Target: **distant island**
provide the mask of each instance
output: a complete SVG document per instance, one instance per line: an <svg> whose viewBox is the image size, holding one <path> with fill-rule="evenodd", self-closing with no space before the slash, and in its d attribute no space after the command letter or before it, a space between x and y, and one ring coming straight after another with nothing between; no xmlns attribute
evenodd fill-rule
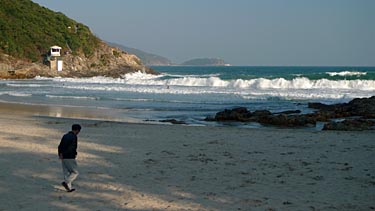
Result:
<svg viewBox="0 0 375 211"><path fill-rule="evenodd" d="M230 66L230 64L226 63L223 59L215 58L199 58L195 59L189 60L181 64L183 66Z"/></svg>

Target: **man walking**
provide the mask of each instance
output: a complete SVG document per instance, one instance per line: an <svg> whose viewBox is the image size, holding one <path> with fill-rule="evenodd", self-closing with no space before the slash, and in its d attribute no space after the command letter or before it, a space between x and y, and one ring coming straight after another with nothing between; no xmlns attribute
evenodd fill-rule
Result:
<svg viewBox="0 0 375 211"><path fill-rule="evenodd" d="M77 136L81 130L81 126L78 124L73 124L72 126L72 130L64 135L62 138L60 143L58 147L58 155L62 162L62 167L64 176L64 180L62 184L67 191L72 192L76 190L72 187L72 182L76 179L78 175L76 158L77 154L77 150L78 142Z"/></svg>

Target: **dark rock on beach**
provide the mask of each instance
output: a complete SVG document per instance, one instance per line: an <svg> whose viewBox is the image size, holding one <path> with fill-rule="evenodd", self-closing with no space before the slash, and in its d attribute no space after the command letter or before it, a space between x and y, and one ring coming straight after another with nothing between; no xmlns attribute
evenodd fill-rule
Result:
<svg viewBox="0 0 375 211"><path fill-rule="evenodd" d="M365 118L375 118L375 96L373 96L369 98L356 98L351 101L347 103L342 103L338 104L328 105L320 103L309 103L308 106L310 108L317 109L321 112L325 112L330 114L333 118L337 118L353 116L362 116Z"/></svg>
<svg viewBox="0 0 375 211"><path fill-rule="evenodd" d="M205 121L228 121L251 122L258 122L264 124L282 126L303 126L307 124L315 124L315 121L307 116L303 115L300 116L290 115L287 114L293 114L301 112L299 111L287 111L275 113L274 114L267 110L257 110L252 112L243 107L239 107L232 109L226 109L223 111L217 113L214 118L207 117Z"/></svg>
<svg viewBox="0 0 375 211"><path fill-rule="evenodd" d="M183 121L179 121L175 119L168 119L164 120L160 120L159 122L167 123L178 124L185 124L187 123Z"/></svg>
<svg viewBox="0 0 375 211"><path fill-rule="evenodd" d="M316 118L311 117L307 115L291 115L283 114L280 114L276 115L270 115L266 118L260 119L260 121L259 122L266 125L270 125L286 127L298 127L310 125L315 125L316 123Z"/></svg>
<svg viewBox="0 0 375 211"><path fill-rule="evenodd" d="M285 111L274 113L275 114L297 114L302 112L299 110L287 110L289 111Z"/></svg>
<svg viewBox="0 0 375 211"><path fill-rule="evenodd" d="M251 116L251 112L246 109L248 108L240 107L239 108L235 108L230 110L226 109L224 111L220 112L218 112L215 116L215 121L237 121L244 122L249 121L249 120Z"/></svg>
<svg viewBox="0 0 375 211"><path fill-rule="evenodd" d="M232 109L226 109L223 111L219 112L213 117L207 117L205 121L217 121L221 122L226 121L249 122L257 122L266 125L270 125L284 127L297 127L314 126L318 122L329 122L324 125L324 130L368 130L375 129L374 125L375 125L373 118L375 118L375 96L368 98L357 98L347 103L343 103L330 105L319 103L308 103L309 108L318 109L314 113L302 114L300 110L290 110L281 112L273 113L267 110L257 110L253 112L244 107L240 107ZM330 120L339 118L349 118L341 122L335 122Z"/></svg>

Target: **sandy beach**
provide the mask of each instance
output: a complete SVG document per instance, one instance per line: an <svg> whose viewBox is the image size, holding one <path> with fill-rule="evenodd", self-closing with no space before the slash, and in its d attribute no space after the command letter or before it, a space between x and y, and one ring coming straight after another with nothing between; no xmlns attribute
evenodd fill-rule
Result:
<svg viewBox="0 0 375 211"><path fill-rule="evenodd" d="M0 210L127 210L131 211L148 210L190 210L194 211L243 210L375 210L375 131L347 132L282 129L247 129L231 127L200 127L173 125L159 125L115 122L111 121L56 117L37 115L27 106L15 108L3 104L0 108ZM74 185L78 190L68 194L60 184L62 180L61 163L57 156L57 147L62 135L68 131L73 123L79 123L83 127L79 136L78 161L80 174Z"/></svg>

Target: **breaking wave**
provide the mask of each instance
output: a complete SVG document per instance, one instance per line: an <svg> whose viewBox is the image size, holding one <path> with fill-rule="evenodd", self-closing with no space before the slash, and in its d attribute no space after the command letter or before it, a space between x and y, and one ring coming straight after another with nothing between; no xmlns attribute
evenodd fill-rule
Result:
<svg viewBox="0 0 375 211"><path fill-rule="evenodd" d="M67 99L72 99L87 100L98 100L101 98L96 97L80 96L66 96L50 95L46 95L47 98L52 98Z"/></svg>
<svg viewBox="0 0 375 211"><path fill-rule="evenodd" d="M4 92L0 92L0 95L5 95L19 97L31 97L32 95L33 94L19 92L11 91L8 91Z"/></svg>
<svg viewBox="0 0 375 211"><path fill-rule="evenodd" d="M245 89L324 89L366 90L367 91L375 90L375 80L362 80L358 79L354 80L333 80L325 79L312 80L305 77L299 77L289 80L282 78L269 79L263 78L259 78L246 80L242 79L228 80L224 80L218 77L213 76L209 77L184 77L163 79L163 75L153 75L141 73L133 73L124 75L124 78L117 78L99 77L75 79L73 78L55 78L53 81L66 82L77 88L77 84L84 86L91 84L90 88L97 88L100 90L113 90L113 86L119 87L123 87L127 85L141 86L145 88L149 86L158 86L171 88L176 87L209 87L213 88L218 87L236 89L240 90Z"/></svg>
<svg viewBox="0 0 375 211"><path fill-rule="evenodd" d="M11 87L28 87L32 88L41 87L48 87L51 85L37 84L31 84L33 83L28 84L22 83L23 84L19 83L7 83L6 86Z"/></svg>
<svg viewBox="0 0 375 211"><path fill-rule="evenodd" d="M340 72L327 72L325 73L333 77L334 76L362 76L367 74L366 72L352 71L344 71Z"/></svg>

